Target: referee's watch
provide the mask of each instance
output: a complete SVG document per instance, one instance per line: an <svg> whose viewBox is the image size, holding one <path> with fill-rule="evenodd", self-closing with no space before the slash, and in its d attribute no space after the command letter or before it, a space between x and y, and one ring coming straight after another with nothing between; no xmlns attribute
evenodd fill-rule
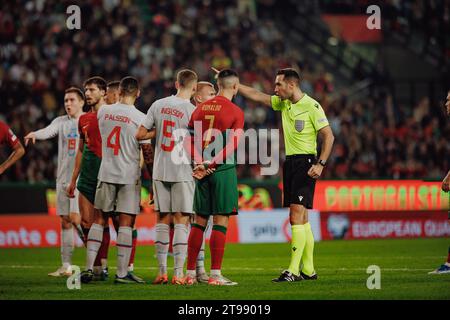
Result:
<svg viewBox="0 0 450 320"><path fill-rule="evenodd" d="M318 160L318 164L319 164L324 167L326 166L326 161L320 159Z"/></svg>

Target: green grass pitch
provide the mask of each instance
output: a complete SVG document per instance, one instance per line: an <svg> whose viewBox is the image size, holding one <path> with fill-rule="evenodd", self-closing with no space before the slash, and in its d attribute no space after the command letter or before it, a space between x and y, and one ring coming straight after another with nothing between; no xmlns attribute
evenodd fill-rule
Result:
<svg viewBox="0 0 450 320"><path fill-rule="evenodd" d="M345 241L325 241L315 244L315 264L319 277L319 281L304 281L293 283L271 283L271 279L279 274L289 261L289 244L227 244L222 273L240 284L236 287L212 287L202 284L190 287L169 285L161 286L147 284L143 285L115 285L113 281L116 261L116 248L112 247L109 254L110 278L107 282L96 282L89 284L82 284L80 290L69 290L66 286L66 278L52 278L47 276L48 272L55 271L60 261L58 248L33 249L0 249L0 299L155 299L162 300L231 299L235 300L246 299L254 300L267 299L297 300L316 299L450 299L450 274L440 275L428 275L427 273L444 262L450 242L450 238L429 239L375 240ZM142 246L137 248L136 261L136 273L150 283L157 274L157 265L153 246ZM368 265L378 265L381 269L381 290L369 290L366 286L367 278L371 275L366 272ZM85 248L75 250L73 264L84 266ZM174 262L169 256L169 271ZM209 266L209 255L205 264Z"/></svg>

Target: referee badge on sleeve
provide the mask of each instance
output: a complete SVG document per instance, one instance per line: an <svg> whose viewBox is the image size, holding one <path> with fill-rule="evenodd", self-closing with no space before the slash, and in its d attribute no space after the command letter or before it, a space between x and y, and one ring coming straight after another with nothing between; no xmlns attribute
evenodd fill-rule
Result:
<svg viewBox="0 0 450 320"><path fill-rule="evenodd" d="M301 132L304 128L305 124L305 120L295 120L295 129L299 132Z"/></svg>

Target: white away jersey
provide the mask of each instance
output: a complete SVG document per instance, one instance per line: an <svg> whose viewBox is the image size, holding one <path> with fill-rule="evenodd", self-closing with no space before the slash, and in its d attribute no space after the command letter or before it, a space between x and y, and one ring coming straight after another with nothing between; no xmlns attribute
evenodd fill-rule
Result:
<svg viewBox="0 0 450 320"><path fill-rule="evenodd" d="M54 137L58 134L58 157L57 180L56 179L57 184L63 184L70 183L71 178L75 163L75 158L78 147L78 119L70 118L67 114L56 118L46 127L35 132L36 140L46 140Z"/></svg>
<svg viewBox="0 0 450 320"><path fill-rule="evenodd" d="M102 106L98 111L97 116L99 123L99 128L102 139L102 159L99 171L98 180L105 182L119 184L136 184L140 178L140 147L135 135L140 124L145 118L145 114L135 108L136 106L117 103L115 104ZM150 143L150 141L146 140L139 143Z"/></svg>
<svg viewBox="0 0 450 320"><path fill-rule="evenodd" d="M189 101L172 95L168 97L155 101L148 110L145 120L141 124L149 130L156 127L156 137L155 154L153 168L153 179L168 182L172 182L193 181L192 170L190 163L183 147L183 131L186 135L190 118L195 108Z"/></svg>

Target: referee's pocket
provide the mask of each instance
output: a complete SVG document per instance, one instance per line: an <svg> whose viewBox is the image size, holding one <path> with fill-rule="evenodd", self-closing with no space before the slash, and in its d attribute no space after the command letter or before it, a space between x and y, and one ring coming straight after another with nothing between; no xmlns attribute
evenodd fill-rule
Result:
<svg viewBox="0 0 450 320"><path fill-rule="evenodd" d="M295 129L299 132L301 132L304 128L305 124L305 120L295 120Z"/></svg>

